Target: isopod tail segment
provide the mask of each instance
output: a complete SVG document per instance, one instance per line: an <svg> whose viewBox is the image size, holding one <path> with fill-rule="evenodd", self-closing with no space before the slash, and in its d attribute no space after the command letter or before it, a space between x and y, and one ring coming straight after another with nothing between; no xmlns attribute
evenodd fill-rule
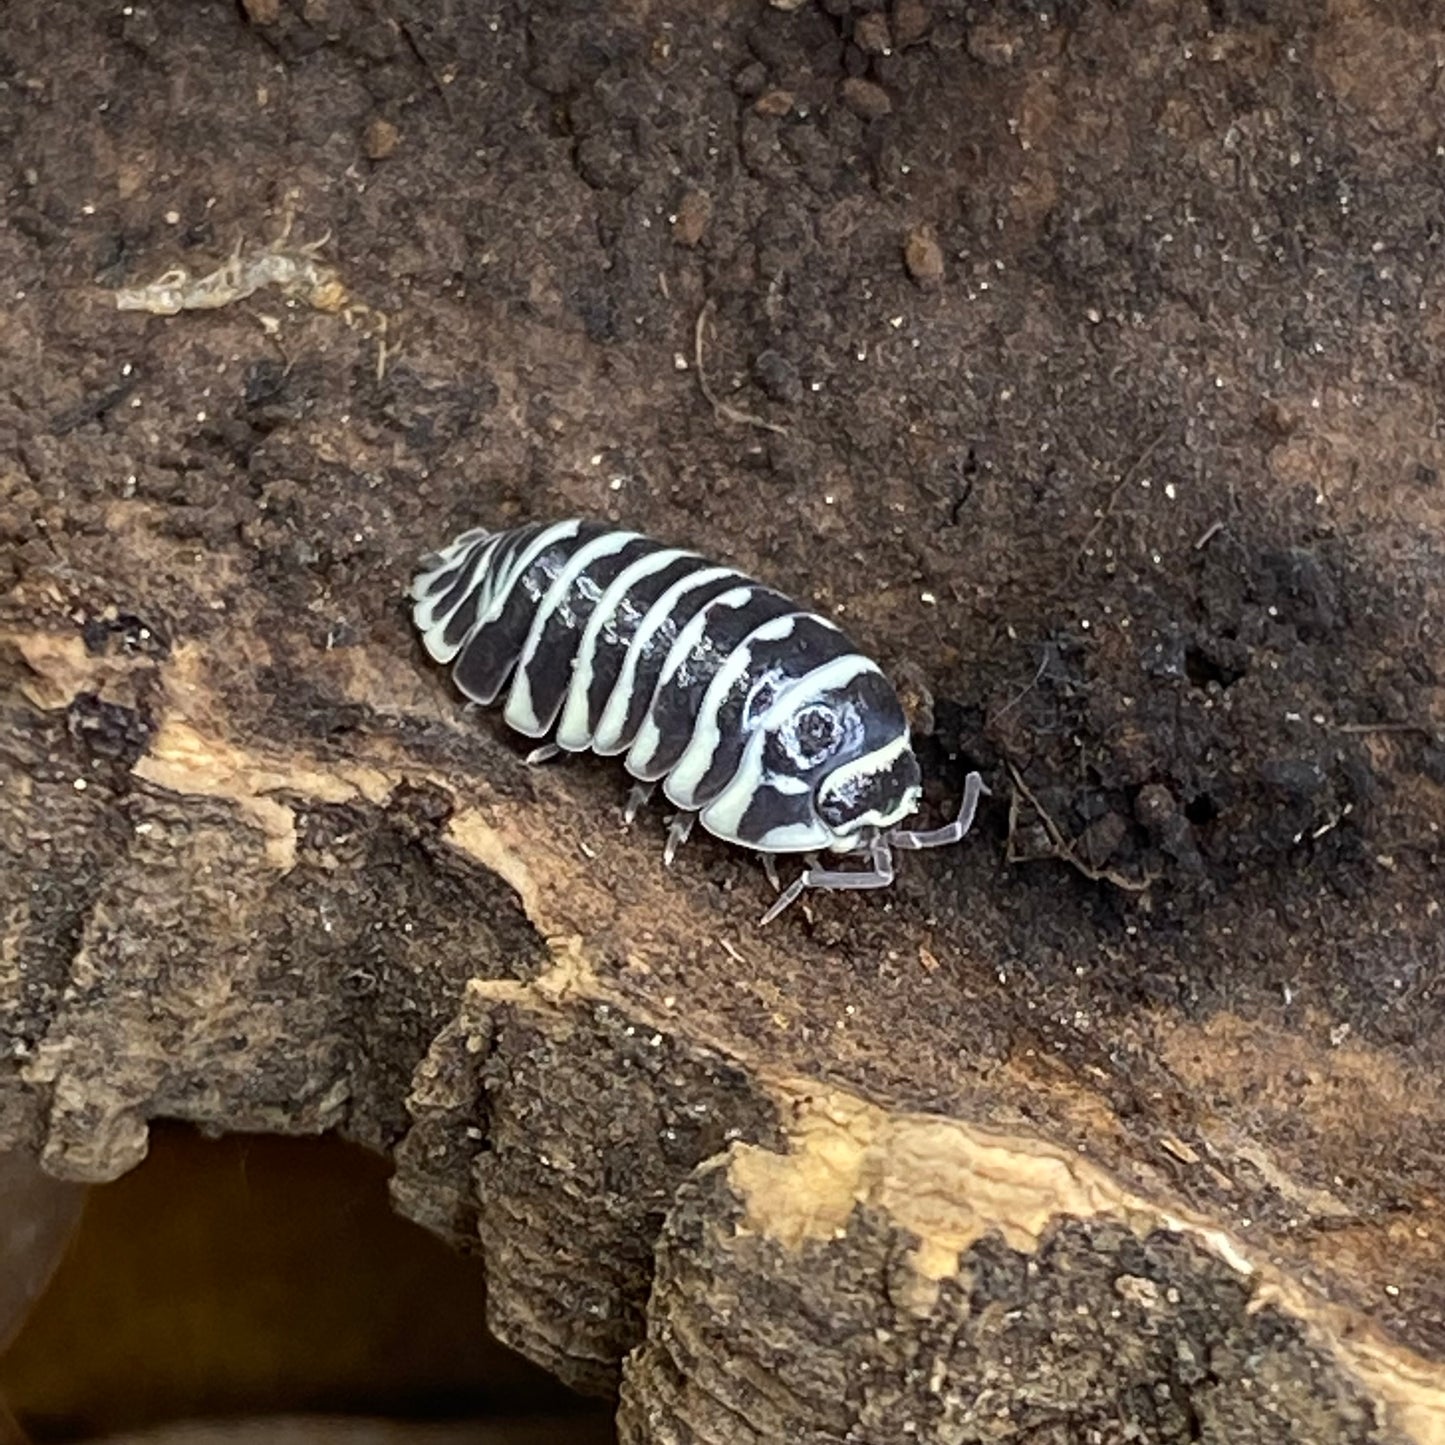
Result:
<svg viewBox="0 0 1445 1445"><path fill-rule="evenodd" d="M990 792L978 772L972 771L966 776L959 814L951 823L933 830L917 831L896 828L876 834L867 845L871 867L864 870L847 870L810 866L787 887L761 918L760 926L768 924L798 900L806 890L863 890L889 887L894 879L893 850L914 851L954 845L962 840L972 828L980 799Z"/></svg>

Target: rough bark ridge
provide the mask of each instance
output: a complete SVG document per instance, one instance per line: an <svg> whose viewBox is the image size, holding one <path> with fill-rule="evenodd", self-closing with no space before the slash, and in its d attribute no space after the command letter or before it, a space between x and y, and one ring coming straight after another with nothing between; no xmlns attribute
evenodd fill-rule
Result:
<svg viewBox="0 0 1445 1445"><path fill-rule="evenodd" d="M12 0L0 40L0 136L13 159L0 227L0 762L1 1147L28 1149L57 1178L110 1179L140 1159L153 1117L280 1132L336 1128L396 1156L399 1206L488 1261L498 1334L584 1389L618 1391L624 1440L1445 1441L1445 978L1439 849L1445 815L1444 498L1438 429L1440 36L1425 5L1199 3L671 5L154 4L97 27L91 7ZM996 789L974 840L954 854L908 859L891 895L825 898L760 933L765 888L751 860L704 838L664 872L654 827L616 828L617 771L583 761L529 772L493 723L465 715L413 643L400 599L412 558L465 524L598 514L718 553L834 611L908 685L935 814L976 764Z"/></svg>

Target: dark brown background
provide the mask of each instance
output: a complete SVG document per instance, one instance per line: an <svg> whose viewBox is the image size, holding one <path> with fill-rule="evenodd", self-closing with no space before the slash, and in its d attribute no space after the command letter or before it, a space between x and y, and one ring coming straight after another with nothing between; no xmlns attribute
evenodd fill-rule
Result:
<svg viewBox="0 0 1445 1445"><path fill-rule="evenodd" d="M1430 1360L1445 1354L1440 823L1445 819L1440 361L1444 38L1428 3L1100 3L680 4L164 3L111 9L10 0L0 41L0 533L11 710L4 739L16 965L5 999L17 1062L11 1131L86 1178L133 1163L152 1114L303 1128L332 1122L381 1147L401 1137L408 1078L469 977L532 978L545 934L582 933L588 968L650 1019L680 1007L686 1037L884 1102L1042 1134L1201 1210ZM580 512L612 518L730 559L843 618L917 701L931 811L952 809L968 765L995 788L976 835L960 851L909 858L890 896L827 897L758 936L765 886L745 855L703 839L662 874L657 820L621 834L617 769L582 761L530 775L491 723L468 724L412 639L401 598L414 556L466 525ZM267 291L223 309L166 317L116 311L114 291L265 248L293 211L292 247L319 239L352 305L320 310ZM201 959L160 1028L152 994L142 1082L118 1085L121 983L135 957ZM452 787L500 815L537 891L520 909L478 862L438 843ZM228 1056L220 1014L258 1003L273 1011ZM56 1079L84 1078L108 1101L49 1113ZM74 1030L79 996L111 1043L45 1053ZM176 718L207 744L178 766ZM273 852L235 843L235 806ZM204 1002L205 1048L184 1021Z"/></svg>

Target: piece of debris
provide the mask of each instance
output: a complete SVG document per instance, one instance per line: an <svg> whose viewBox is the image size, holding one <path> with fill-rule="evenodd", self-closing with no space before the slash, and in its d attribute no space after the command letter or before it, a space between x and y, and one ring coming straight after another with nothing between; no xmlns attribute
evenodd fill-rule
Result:
<svg viewBox="0 0 1445 1445"><path fill-rule="evenodd" d="M171 317L185 311L220 309L247 298L268 287L276 287L284 297L328 314L339 315L349 327L360 324L365 334L378 342L376 375L383 377L388 359L388 316L351 297L335 268L317 259L330 238L329 233L314 242L290 243L293 218L289 197L277 238L248 256L239 240L229 259L215 270L199 276L178 265L146 285L122 288L113 293L118 309ZM262 315L258 319L267 335L275 335L280 325L276 318Z"/></svg>
<svg viewBox="0 0 1445 1445"><path fill-rule="evenodd" d="M284 237L247 257L240 242L228 260L215 270L197 277L184 267L174 267L152 282L141 286L122 288L115 293L117 308L126 311L142 311L157 315L176 315L183 311L219 309L250 296L268 286L278 287L285 296L332 314L344 311L350 299L335 270L316 258L330 237L292 247Z"/></svg>
<svg viewBox="0 0 1445 1445"><path fill-rule="evenodd" d="M784 116L792 110L795 102L794 93L785 89L769 89L760 95L754 105L755 112L761 115L774 118Z"/></svg>
<svg viewBox="0 0 1445 1445"><path fill-rule="evenodd" d="M912 732L923 736L932 735L936 726L934 698L926 671L919 664L904 658L892 669L899 697Z"/></svg>
<svg viewBox="0 0 1445 1445"><path fill-rule="evenodd" d="M876 119L892 114L892 103L887 91L875 82L854 76L846 79L842 82L841 92L844 103L853 113L864 119Z"/></svg>
<svg viewBox="0 0 1445 1445"><path fill-rule="evenodd" d="M363 145L365 153L371 161L380 161L389 158L397 149L400 139L399 128L389 120L379 116L373 118L366 127L363 136Z"/></svg>
<svg viewBox="0 0 1445 1445"><path fill-rule="evenodd" d="M910 276L919 286L927 288L938 285L944 276L944 257L935 229L929 224L921 224L909 229L904 240L904 262Z"/></svg>
<svg viewBox="0 0 1445 1445"><path fill-rule="evenodd" d="M886 55L891 52L892 39L887 18L881 11L871 11L860 15L855 22L852 39L855 45L867 55Z"/></svg>
<svg viewBox="0 0 1445 1445"><path fill-rule="evenodd" d="M923 0L897 0L894 9L892 27L894 45L899 48L910 46L920 41L932 26L932 17Z"/></svg>
<svg viewBox="0 0 1445 1445"><path fill-rule="evenodd" d="M968 36L968 51L973 58L983 64L995 68L1003 68L1012 64L1022 48L1023 37L1021 32L1008 24L983 22L971 27Z"/></svg>
<svg viewBox="0 0 1445 1445"><path fill-rule="evenodd" d="M695 247L701 241L711 215L712 205L710 196L703 190L690 190L682 198L672 222L673 237L678 244L688 247Z"/></svg>

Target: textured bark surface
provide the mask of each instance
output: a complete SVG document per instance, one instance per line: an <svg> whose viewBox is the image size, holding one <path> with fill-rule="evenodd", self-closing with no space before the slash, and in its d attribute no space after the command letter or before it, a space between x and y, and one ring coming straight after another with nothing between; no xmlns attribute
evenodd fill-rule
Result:
<svg viewBox="0 0 1445 1445"><path fill-rule="evenodd" d="M0 39L0 141L10 162L0 223L0 734L1 1148L28 1150L57 1179L111 1179L143 1157L151 1118L287 1133L334 1128L396 1156L399 1207L488 1261L497 1333L574 1384L620 1395L623 1439L1445 1441L1445 1055L1440 830L1445 820L1445 445L1439 437L1441 36L1428 5L1210 3L578 4L158 3L97 22L92 6L11 0ZM493 720L467 715L418 652L401 599L413 558L465 524L594 513L720 554L836 614L907 685L935 817L978 765L995 789L974 838L956 852L909 858L891 894L823 898L759 932L767 888L747 856L703 838L664 871L656 818L623 832L617 769L583 760L530 771ZM184 277L115 304L180 265L218 306L160 315Z"/></svg>

